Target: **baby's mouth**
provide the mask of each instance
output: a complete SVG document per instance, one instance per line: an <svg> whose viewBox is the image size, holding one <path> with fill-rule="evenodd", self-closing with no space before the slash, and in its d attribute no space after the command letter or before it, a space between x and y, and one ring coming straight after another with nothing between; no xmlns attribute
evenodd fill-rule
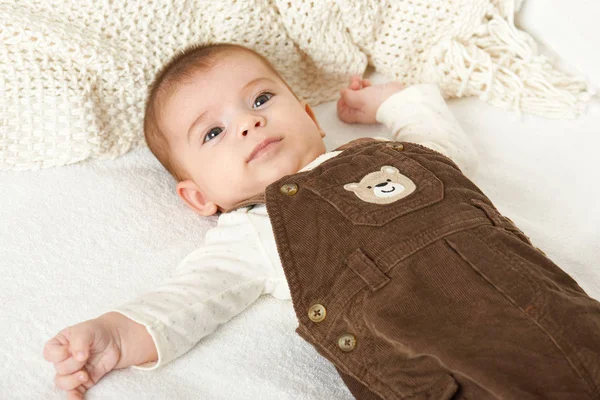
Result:
<svg viewBox="0 0 600 400"><path fill-rule="evenodd" d="M255 158L260 157L265 149L269 149L271 145L281 141L282 140L284 139L280 138L268 138L255 147L253 151L248 158L246 162L248 163L255 159Z"/></svg>

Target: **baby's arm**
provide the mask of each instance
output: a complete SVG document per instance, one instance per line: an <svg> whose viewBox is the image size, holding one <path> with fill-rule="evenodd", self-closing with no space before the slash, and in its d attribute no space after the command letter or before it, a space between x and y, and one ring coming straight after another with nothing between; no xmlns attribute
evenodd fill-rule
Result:
<svg viewBox="0 0 600 400"><path fill-rule="evenodd" d="M55 384L67 392L69 400L79 399L106 374L112 370L131 366L141 369L154 369L167 363L190 349L203 337L209 334L220 324L228 320L248 306L262 294L266 283L273 274L264 259L256 233L251 223L244 223L245 214L229 213L238 215L221 216L218 226L207 232L204 246L194 251L184 258L175 272L160 286L119 307L113 311L64 329L46 343L44 350L45 359L53 363L56 370Z"/></svg>
<svg viewBox="0 0 600 400"><path fill-rule="evenodd" d="M220 217L219 225L207 232L204 245L187 255L167 280L163 284L112 310L145 327L152 339L158 356L154 361L133 367L137 369L152 370L164 365L188 351L204 337L210 334L221 324L226 322L252 304L261 294L265 293L265 283L269 278L252 224L240 223L240 219L247 218L243 213L231 213Z"/></svg>
<svg viewBox="0 0 600 400"><path fill-rule="evenodd" d="M455 162L466 176L471 177L475 174L478 162L478 155L469 139L457 122L444 100L437 86L430 84L420 84L411 86L392 95L381 104L376 114L376 120L391 129L394 140L412 142L426 146L447 156Z"/></svg>
<svg viewBox="0 0 600 400"><path fill-rule="evenodd" d="M384 124L391 130L393 139L397 141L404 141L416 143L426 146L443 154L452 159L468 177L472 177L477 169L478 156L468 137L458 124L445 102L436 85L428 84L413 85L405 89L401 83L393 81L383 84L373 85L367 80L361 80L358 76L354 76L349 86L341 90L341 96L338 102L338 116L344 121L350 123L373 123L380 122Z"/></svg>

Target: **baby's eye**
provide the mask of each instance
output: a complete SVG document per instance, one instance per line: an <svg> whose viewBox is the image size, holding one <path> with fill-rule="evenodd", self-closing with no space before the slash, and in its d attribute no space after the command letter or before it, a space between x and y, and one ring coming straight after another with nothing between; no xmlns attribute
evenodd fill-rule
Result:
<svg viewBox="0 0 600 400"><path fill-rule="evenodd" d="M270 100L270 98L274 95L268 92L263 92L265 93L262 93L256 98L254 103L253 106L262 98L267 98L262 103L258 105L258 107L263 104Z"/></svg>
<svg viewBox="0 0 600 400"><path fill-rule="evenodd" d="M208 132L204 138L204 142L206 142L213 139L214 137L218 136L218 134L222 132L222 129L217 127L217 128L212 129ZM212 134L217 130L221 130L213 136Z"/></svg>

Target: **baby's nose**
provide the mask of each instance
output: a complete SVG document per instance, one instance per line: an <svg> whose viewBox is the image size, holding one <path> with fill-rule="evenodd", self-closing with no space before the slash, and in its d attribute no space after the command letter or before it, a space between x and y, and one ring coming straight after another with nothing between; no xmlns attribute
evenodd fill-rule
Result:
<svg viewBox="0 0 600 400"><path fill-rule="evenodd" d="M261 125L261 120L258 120L254 123L254 127L262 126ZM247 135L248 131L248 129L243 129L242 131L242 135L245 136Z"/></svg>

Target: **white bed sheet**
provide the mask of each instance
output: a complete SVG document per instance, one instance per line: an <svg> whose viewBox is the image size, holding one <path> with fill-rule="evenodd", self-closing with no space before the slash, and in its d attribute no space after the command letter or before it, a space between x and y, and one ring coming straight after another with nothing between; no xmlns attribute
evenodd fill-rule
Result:
<svg viewBox="0 0 600 400"><path fill-rule="evenodd" d="M600 14L600 3L596 0L525 0L521 10L515 17L515 23L522 29L529 33L538 41L544 44L546 54L552 59L559 59L569 60L565 64L577 69L580 75L585 76L598 90L600 86L600 52L598 52L598 39L600 35L600 26L597 22Z"/></svg>
<svg viewBox="0 0 600 400"><path fill-rule="evenodd" d="M58 399L67 397L53 386L54 369L42 356L43 344L64 327L97 316L162 281L186 254L202 243L204 232L216 222L215 218L202 219L186 208L174 193L174 183L147 149L138 149L114 161L93 161L60 168L25 172L0 172L0 227L0 358L0 392L3 398L28 399ZM490 106L474 98L450 101L450 106L480 154L480 168L474 180L499 208L530 236L531 240L580 283L591 296L600 299L600 271L597 260L600 253L600 169L597 162L600 145L600 104L594 103L585 117L569 121L555 121L526 116L521 120L515 113ZM86 395L91 399L353 399L333 367L295 333L296 322L291 303L264 296L246 310L195 346L191 351L165 367L151 372L126 369L110 373ZM349 126L336 119L335 101L316 107L316 115L325 131L328 150L355 138L386 134L383 126ZM373 78L376 83L386 80L378 75Z"/></svg>

